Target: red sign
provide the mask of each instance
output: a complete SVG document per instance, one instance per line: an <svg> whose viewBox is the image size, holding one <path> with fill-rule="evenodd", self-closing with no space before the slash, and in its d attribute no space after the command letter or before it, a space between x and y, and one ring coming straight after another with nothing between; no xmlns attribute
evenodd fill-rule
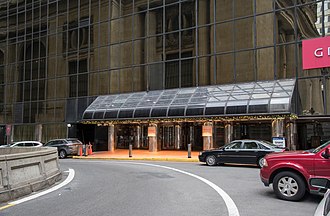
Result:
<svg viewBox="0 0 330 216"><path fill-rule="evenodd" d="M148 137L156 137L156 127L152 126L148 127Z"/></svg>
<svg viewBox="0 0 330 216"><path fill-rule="evenodd" d="M212 136L212 126L205 126L205 124L202 128L202 136Z"/></svg>
<svg viewBox="0 0 330 216"><path fill-rule="evenodd" d="M330 36L326 37L324 37L302 41L302 54L303 68L304 70L309 69L328 67L330 66Z"/></svg>

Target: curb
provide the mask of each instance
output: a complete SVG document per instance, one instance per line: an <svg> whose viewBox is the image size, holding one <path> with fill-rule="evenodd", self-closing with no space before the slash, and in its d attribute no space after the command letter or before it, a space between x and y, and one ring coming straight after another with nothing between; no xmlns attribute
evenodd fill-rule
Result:
<svg viewBox="0 0 330 216"><path fill-rule="evenodd" d="M75 159L90 160L139 160L156 161L164 161L181 162L199 162L199 160L198 159L190 158L140 158L142 157L136 158L131 157L123 158L119 158L105 157L107 158L101 157L94 157L78 156L74 156L71 158Z"/></svg>

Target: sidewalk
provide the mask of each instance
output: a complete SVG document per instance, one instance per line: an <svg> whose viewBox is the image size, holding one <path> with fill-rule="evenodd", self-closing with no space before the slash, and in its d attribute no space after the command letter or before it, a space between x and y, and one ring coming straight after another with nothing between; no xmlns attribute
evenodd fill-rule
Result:
<svg viewBox="0 0 330 216"><path fill-rule="evenodd" d="M195 151L191 152L191 158L188 158L188 151L180 151L176 150L168 151L164 150L156 152L150 152L147 150L132 150L132 157L129 157L129 150L127 149L118 149L113 152L107 151L93 152L93 154L92 155L84 156L73 156L74 159L88 159L111 160L142 160L165 161L188 162L199 162L198 157L199 152Z"/></svg>

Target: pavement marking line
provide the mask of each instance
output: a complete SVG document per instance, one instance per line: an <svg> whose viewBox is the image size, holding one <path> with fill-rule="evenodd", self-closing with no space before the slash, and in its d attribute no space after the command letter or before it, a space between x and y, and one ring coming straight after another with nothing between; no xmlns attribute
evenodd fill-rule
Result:
<svg viewBox="0 0 330 216"><path fill-rule="evenodd" d="M211 187L221 196L225 203L226 204L229 216L239 216L239 212L237 207L233 200L232 200L228 194L219 187L210 181L197 175L184 171L174 168L160 165L144 163L132 162L120 162L123 163L128 163L133 164L150 166L163 168L178 172L184 174L188 175L192 177L196 178L201 181L205 183Z"/></svg>
<svg viewBox="0 0 330 216"><path fill-rule="evenodd" d="M39 197L52 192L59 189L60 188L66 185L72 181L74 177L75 173L74 169L72 169L70 168L68 172L69 172L69 174L67 178L64 181L57 185L49 189L33 195L11 202L7 203L10 205L15 205L31 200ZM10 207L9 205L8 207Z"/></svg>
<svg viewBox="0 0 330 216"><path fill-rule="evenodd" d="M0 211L10 207L15 205L13 204L7 204L7 205L0 207Z"/></svg>

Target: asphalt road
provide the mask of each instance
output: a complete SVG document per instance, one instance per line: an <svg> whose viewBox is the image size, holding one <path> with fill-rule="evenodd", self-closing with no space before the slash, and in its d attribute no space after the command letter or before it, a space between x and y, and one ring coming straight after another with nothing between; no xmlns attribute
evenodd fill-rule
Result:
<svg viewBox="0 0 330 216"><path fill-rule="evenodd" d="M101 216L105 215L122 216L132 215L137 216L182 216L200 215L213 216L218 215L263 216L312 216L315 209L321 197L308 195L302 202L290 202L277 199L271 188L264 187L259 178L259 169L255 167L227 166L210 167L197 163L185 163L144 161L90 161L66 159L60 160L61 170L66 171L70 168L75 171L74 179L67 185L53 192L29 201L4 209L0 211L1 216L56 216L60 215L69 216L73 215L86 216ZM69 173L63 172L63 181Z"/></svg>

